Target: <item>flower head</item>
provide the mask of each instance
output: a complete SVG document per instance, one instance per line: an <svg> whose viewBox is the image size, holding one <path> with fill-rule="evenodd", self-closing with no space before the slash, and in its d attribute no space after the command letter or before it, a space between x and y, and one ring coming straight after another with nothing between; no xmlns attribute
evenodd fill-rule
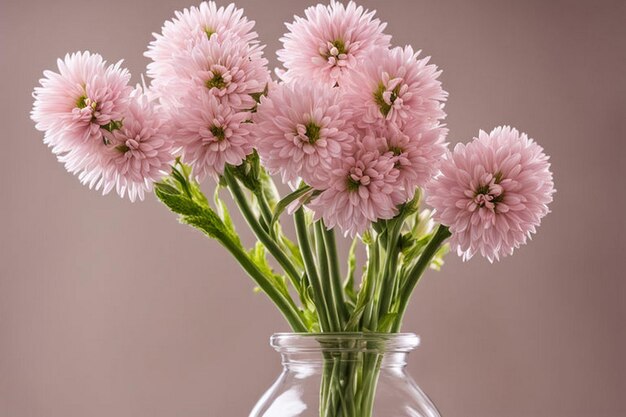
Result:
<svg viewBox="0 0 626 417"><path fill-rule="evenodd" d="M330 172L329 187L307 205L314 211L316 220L322 218L327 227L331 228L337 226L347 235L353 236L363 233L371 223L381 219L391 219L398 213L397 205L402 201L402 196L394 185L397 181L399 172L394 166L394 162L388 154L382 154L376 150L370 150L361 144L357 143L352 154L336 162L336 167Z"/></svg>
<svg viewBox="0 0 626 417"><path fill-rule="evenodd" d="M171 141L163 115L159 113L155 104L143 92L139 86L133 92L128 110L125 115L122 127L112 131L109 137L110 147L110 156L107 160L102 175L105 193L115 184L116 191L122 198L126 193L130 200L134 202L137 197L142 200L146 191L151 191L154 182L158 181L166 174L173 159Z"/></svg>
<svg viewBox="0 0 626 417"><path fill-rule="evenodd" d="M198 91L215 96L224 104L231 106L238 110L251 110L256 104L253 94L260 94L265 90L270 78L266 60L262 55L262 48L255 46L251 47L237 38L230 37L222 38L216 35L208 39L204 39L199 42L184 55L180 55L172 59L175 76L171 78L167 84L154 86L164 102L179 106L181 98L197 94Z"/></svg>
<svg viewBox="0 0 626 417"><path fill-rule="evenodd" d="M440 125L421 124L409 123L402 130L393 125L371 131L363 140L367 147L371 149L378 149L382 154L388 153L399 173L396 186L403 191L405 201L411 200L417 188L425 186L437 172L438 163L445 154L447 149L444 139L448 130Z"/></svg>
<svg viewBox="0 0 626 417"><path fill-rule="evenodd" d="M334 0L328 5L316 5L305 10L305 18L296 16L294 22L286 25L289 31L281 38L284 48L277 52L278 58L287 70L280 75L285 80L313 80L332 87L336 84L342 85L344 77L355 69L360 61L368 57L371 50L377 47L388 48L391 37L382 33L386 25L373 17L376 11L368 11L351 1L346 5Z"/></svg>
<svg viewBox="0 0 626 417"><path fill-rule="evenodd" d="M415 53L409 45L404 48L397 47L390 50L381 48L372 51L368 59L362 63L362 70L351 73L347 78L345 88L346 100L353 104L355 121L360 127L379 126L393 124L401 128L411 120L420 124L429 123L436 123L444 118L443 104L448 94L443 90L438 77L441 73L436 66L428 63L430 58L418 59L419 52Z"/></svg>
<svg viewBox="0 0 626 417"><path fill-rule="evenodd" d="M182 106L172 114L172 121L173 127L172 136L175 140L175 144L182 149L182 161L191 165L198 181L209 175L216 178L224 172L226 164L237 166L251 153L253 149L249 139L249 120L252 115L248 112L237 112L227 105L221 103L215 95L198 94L183 99Z"/></svg>
<svg viewBox="0 0 626 417"><path fill-rule="evenodd" d="M87 52L77 52L65 56L64 60L57 60L59 72L44 71L45 78L40 80L41 87L36 87L33 95L35 99L31 116L36 123L36 128L45 132L44 142L50 146L56 155L65 155L66 160L72 161L70 172L81 169L81 164L76 162L97 153L106 147L106 141L103 134L106 130L114 128L122 119L128 103L128 98L132 89L128 84L130 73L120 67L121 61L114 65L107 65L100 55Z"/></svg>
<svg viewBox="0 0 626 417"><path fill-rule="evenodd" d="M441 175L429 185L427 202L435 209L434 219L450 228L452 233L451 244L466 261L478 252L492 261L511 254L513 250L526 242L549 210L547 205L552 201L555 190L548 160L541 147L526 135L507 126L495 128L489 135L483 131L468 145L458 144L453 151L441 164Z"/></svg>
<svg viewBox="0 0 626 417"><path fill-rule="evenodd" d="M284 182L294 182L299 176L308 184L316 188L323 189L328 186L329 174L334 161L341 158L352 146L354 139L351 133L350 115L339 101L338 90L310 83L301 82L293 84L282 84L271 89L267 97L263 97L255 115L254 143L262 159L264 165L272 173L281 173Z"/></svg>
<svg viewBox="0 0 626 417"><path fill-rule="evenodd" d="M202 41L211 38L215 35L225 38L239 38L244 44L257 44L257 34L253 32L254 22L246 19L242 9L238 9L232 3L226 7L217 7L214 1L209 1L182 11L176 11L174 19L165 22L161 34L154 34L155 39L150 44L144 55L153 61L148 64L147 73L156 85L165 84L175 75L175 65L172 60L178 56L183 56L196 45Z"/></svg>

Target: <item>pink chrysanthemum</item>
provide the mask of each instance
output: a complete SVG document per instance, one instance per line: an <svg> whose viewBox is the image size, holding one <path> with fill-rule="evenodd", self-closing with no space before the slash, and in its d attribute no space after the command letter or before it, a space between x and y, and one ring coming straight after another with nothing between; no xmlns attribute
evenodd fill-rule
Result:
<svg viewBox="0 0 626 417"><path fill-rule="evenodd" d="M395 186L400 172L394 167L394 162L389 154L382 154L376 150L368 150L362 144L358 143L353 154L336 162L336 167L330 172L329 187L307 205L315 212L315 220L322 218L328 228L337 226L347 235L353 236L363 233L371 223L381 219L391 219L398 213L397 205L402 201L402 195Z"/></svg>
<svg viewBox="0 0 626 417"><path fill-rule="evenodd" d="M366 59L373 48L379 47L388 48L391 37L382 33L386 25L373 17L376 11L368 11L351 1L345 6L336 0L331 0L331 4L312 6L305 10L305 18L296 16L294 22L286 25L289 31L281 38L284 48L277 52L278 58L287 70L280 74L283 80L314 80L330 86L337 84L342 85L344 77L355 69L361 60Z"/></svg>
<svg viewBox="0 0 626 417"><path fill-rule="evenodd" d="M114 65L107 66L101 55L85 52L78 52L66 55L64 60L57 60L59 73L44 71L45 78L40 80L41 87L36 87L33 94L35 99L31 116L36 123L36 128L45 132L44 142L51 147L53 152L63 158L69 171L73 173L85 167L82 162L105 148L105 141L103 137L104 128L110 129L123 118L132 87L128 86L130 75L128 71L120 67L121 61Z"/></svg>
<svg viewBox="0 0 626 417"><path fill-rule="evenodd" d="M142 201L146 191L151 192L154 183L166 175L170 165L173 161L171 140L168 134L168 128L163 117L157 110L154 103L143 92L139 86L132 94L130 104L121 128L114 130L108 135L110 155L103 170L101 178L104 194L115 186L117 192L122 198L126 193L130 200L134 202L137 197ZM89 181L89 177L85 177L85 181Z"/></svg>
<svg viewBox="0 0 626 417"><path fill-rule="evenodd" d="M166 84L175 74L172 60L177 56L184 55L202 40L210 38L215 34L225 37L236 37L245 43L256 44L257 34L252 31L255 21L248 21L241 9L237 9L234 4L217 8L215 1L203 2L197 7L192 7L181 12L177 11L174 19L165 22L161 34L154 33L155 40L152 41L144 55L153 60L147 66L147 75L153 79L155 85Z"/></svg>
<svg viewBox="0 0 626 417"><path fill-rule="evenodd" d="M159 94L164 101L178 105L181 98L201 91L218 97L222 103L233 107L238 110L251 110L256 104L255 100L252 95L262 93L271 79L267 67L267 61L262 55L262 47L251 47L236 38L230 37L222 38L216 35L208 39L203 39L186 54L175 57L172 61L175 69L176 77L171 79L167 85L156 87Z"/></svg>
<svg viewBox="0 0 626 417"><path fill-rule="evenodd" d="M492 262L500 257L512 254L513 250L526 242L549 210L547 205L552 201L555 190L548 160L541 147L525 134L521 134L515 129L506 126L496 128L489 134L483 131L468 145L458 144L453 151L441 164L441 175L429 185L427 202L435 209L434 219L449 227L452 233L451 244L466 261L478 252Z"/></svg>
<svg viewBox="0 0 626 417"><path fill-rule="evenodd" d="M438 79L441 72L435 65L428 64L430 57L418 59L419 51L415 53L409 45L404 48L397 47L390 50L380 48L373 51L363 63L360 71L351 72L345 83L346 100L353 104L355 121L361 127L376 125L380 126L394 124L402 128L410 119L420 124L438 122L447 116L442 108L447 96Z"/></svg>
<svg viewBox="0 0 626 417"><path fill-rule="evenodd" d="M404 195L404 201L412 199L417 188L425 186L437 172L438 164L441 159L446 153L447 147L444 141L447 134L447 129L439 125L421 125L409 123L402 130L393 125L388 127L374 130L364 137L363 141L369 149L377 148L381 153L389 153L397 170L399 171L397 187L400 187Z"/></svg>
<svg viewBox="0 0 626 417"><path fill-rule="evenodd" d="M255 115L254 141L264 165L272 174L280 173L284 182L294 182L299 176L308 184L316 188L323 189L328 186L329 175L333 161L340 158L351 149L354 139L351 135L350 114L339 104L339 94L337 90L310 83L301 82L293 85L285 84L279 85L272 89L267 97L263 97Z"/></svg>
<svg viewBox="0 0 626 417"><path fill-rule="evenodd" d="M199 94L195 96L190 96L182 101L182 105L173 115L174 128L172 135L177 144L182 150L182 161L192 166L196 179L201 180L209 174L215 179L224 172L226 164L238 166L253 150L249 137L250 112L237 112L230 107L222 103L214 95Z"/></svg>

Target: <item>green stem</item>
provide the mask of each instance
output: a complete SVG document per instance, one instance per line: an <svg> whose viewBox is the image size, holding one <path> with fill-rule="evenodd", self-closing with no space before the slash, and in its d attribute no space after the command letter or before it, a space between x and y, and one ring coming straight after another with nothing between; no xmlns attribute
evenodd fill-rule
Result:
<svg viewBox="0 0 626 417"><path fill-rule="evenodd" d="M266 231L272 236L272 225L271 225L273 214L266 197L262 190L260 192L254 193L258 201L262 218L266 227Z"/></svg>
<svg viewBox="0 0 626 417"><path fill-rule="evenodd" d="M321 222L317 221L314 226L315 242L319 269L318 269L321 286L327 305L327 310L329 314L329 320L331 327L331 331L339 332L343 329L342 322L339 315L339 309L338 311L339 301L334 293L330 275L328 257L324 240L324 227Z"/></svg>
<svg viewBox="0 0 626 417"><path fill-rule="evenodd" d="M295 288L300 288L300 276L294 265L279 246L258 221L236 179L227 168L224 173L224 178L232 195L242 214L252 230L257 237L284 270L291 281Z"/></svg>
<svg viewBox="0 0 626 417"><path fill-rule="evenodd" d="M230 239L224 237L219 239L220 243L230 252L259 287L263 290L279 309L290 325L294 332L306 332L307 328L302 319L299 311L292 300L280 292L276 288L271 282L249 257L247 253L238 245Z"/></svg>
<svg viewBox="0 0 626 417"><path fill-rule="evenodd" d="M376 296L378 284L377 280L379 265L379 242L378 238L371 237L375 240L368 246L368 261L366 277L368 294L367 295L367 305L364 312L361 329L365 331L376 331L378 319L376 305Z"/></svg>
<svg viewBox="0 0 626 417"><path fill-rule="evenodd" d="M345 299L341 280L342 278L339 264L337 246L334 231L327 229L321 219L319 223L326 251L331 283L331 289L338 311L341 326L339 330L342 331L348 319L349 315Z"/></svg>
<svg viewBox="0 0 626 417"><path fill-rule="evenodd" d="M297 239L299 244L307 276L312 290L313 300L315 304L320 324L321 331L330 331L329 315L327 309L327 304L323 294L316 268L308 232L303 208L301 206L294 214L294 219L296 230Z"/></svg>
<svg viewBox="0 0 626 417"><path fill-rule="evenodd" d="M402 323L403 317L406 311L411 295L419 280L428 266L430 265L433 258L446 239L451 236L449 228L441 224L437 229L416 263L408 273L405 281L400 291L399 298L399 306L397 318L392 329L394 333L399 331Z"/></svg>
<svg viewBox="0 0 626 417"><path fill-rule="evenodd" d="M386 257L381 280L379 300L380 304L379 317L382 317L389 312L395 294L394 293L397 269L398 253L397 246L403 219L397 219L391 222L391 227L387 231Z"/></svg>

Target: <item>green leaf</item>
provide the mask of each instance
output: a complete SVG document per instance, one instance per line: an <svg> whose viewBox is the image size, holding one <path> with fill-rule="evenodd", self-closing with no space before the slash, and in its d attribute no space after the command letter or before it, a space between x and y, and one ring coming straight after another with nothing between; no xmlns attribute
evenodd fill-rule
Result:
<svg viewBox="0 0 626 417"><path fill-rule="evenodd" d="M123 121L121 120L116 121L112 119L109 123L101 126L104 129L110 132L112 132L115 130L120 130L123 125Z"/></svg>
<svg viewBox="0 0 626 417"><path fill-rule="evenodd" d="M430 267L432 269L438 271L440 270L444 263L444 258L449 252L449 245L450 244L446 243L438 249L431 262Z"/></svg>
<svg viewBox="0 0 626 417"><path fill-rule="evenodd" d="M170 210L180 215L180 222L194 227L211 237L219 240L230 239L240 246L239 240L233 228L229 227L210 207L197 182L190 179L191 169L183 164L177 161L170 175L155 185L155 194Z"/></svg>
<svg viewBox="0 0 626 417"><path fill-rule="evenodd" d="M279 228L279 230L277 234L280 240L281 246L286 249L290 255L290 259L295 262L296 266L302 270L304 268L304 264L300 250L299 246L293 242L282 233ZM277 226L280 227L280 225Z"/></svg>
<svg viewBox="0 0 626 417"><path fill-rule="evenodd" d="M160 185L157 185L155 189L155 194L170 210L178 214L183 215L197 216L202 214L203 208L191 199L184 195L171 193L164 191Z"/></svg>
<svg viewBox="0 0 626 417"><path fill-rule="evenodd" d="M359 322L361 318L366 307L365 303L354 310L346 323L344 331L348 332L357 331Z"/></svg>
<svg viewBox="0 0 626 417"><path fill-rule="evenodd" d="M312 197L316 192L319 193L319 191L314 189L310 186L304 184L295 191L291 193L278 202L275 207L270 227L272 227L278 220L283 211L293 202L297 200L302 199L305 201Z"/></svg>
<svg viewBox="0 0 626 417"><path fill-rule="evenodd" d="M205 210L199 215L184 215L179 218L181 223L190 225L202 231L210 237L221 241L227 239L230 235L217 215L211 210Z"/></svg>
<svg viewBox="0 0 626 417"><path fill-rule="evenodd" d="M377 331L379 332L386 333L390 331L398 315L398 313L394 312L389 312L385 314L384 314L380 320L379 321Z"/></svg>
<svg viewBox="0 0 626 417"><path fill-rule="evenodd" d="M260 163L260 159L257 152L255 150L252 154L248 155L244 161L239 166L229 166L225 169L230 169L233 175L249 190L256 194L262 191L262 185L260 181L260 172L261 168Z"/></svg>
<svg viewBox="0 0 626 417"><path fill-rule="evenodd" d="M215 189L214 196L215 205L216 207L218 216L221 218L225 226L229 231L232 236L236 239L238 244L241 245L241 242L239 236L236 231L234 224L228 210L228 208L224 201L220 198L219 193L221 188L218 184Z"/></svg>
<svg viewBox="0 0 626 417"><path fill-rule="evenodd" d="M166 194L175 195L179 194L179 190L177 188L166 183L156 183L155 185L155 189L160 192Z"/></svg>
<svg viewBox="0 0 626 417"><path fill-rule="evenodd" d="M265 246L260 242L256 242L254 248L249 253L250 258L263 273L266 276L270 279L274 287L280 291L284 296L290 296L286 282L286 278L284 276L276 274L267 261L267 252Z"/></svg>
<svg viewBox="0 0 626 417"><path fill-rule="evenodd" d="M356 304L357 296L354 286L354 276L356 268L356 248L358 240L354 238L349 250L348 259L348 270L346 278L344 282L343 288L345 293L347 297L347 301L352 304L353 308Z"/></svg>
<svg viewBox="0 0 626 417"><path fill-rule="evenodd" d="M258 103L259 105L262 96L266 96L268 94L269 84L266 84L266 85L263 91L259 92L251 93L250 96L254 99L256 104L255 105L250 111L255 112L256 112L256 108Z"/></svg>

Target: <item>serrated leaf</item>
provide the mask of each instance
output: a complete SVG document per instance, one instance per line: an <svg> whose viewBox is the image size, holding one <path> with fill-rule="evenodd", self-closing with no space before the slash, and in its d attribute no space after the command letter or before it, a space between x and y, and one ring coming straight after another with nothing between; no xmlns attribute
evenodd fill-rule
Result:
<svg viewBox="0 0 626 417"><path fill-rule="evenodd" d="M184 215L179 218L181 222L195 227L202 231L210 237L220 240L224 240L231 236L224 226L221 220L212 210L204 210L200 215Z"/></svg>
<svg viewBox="0 0 626 417"><path fill-rule="evenodd" d="M172 211L178 214L188 216L186 215L196 216L201 214L203 210L203 207L199 205L185 195L169 193L161 190L160 188L156 188L155 191L156 196Z"/></svg>
<svg viewBox="0 0 626 417"><path fill-rule="evenodd" d="M236 239L239 245L241 245L241 242L239 236L236 231L235 227L229 212L227 206L223 200L219 196L220 187L217 186L214 193L214 200L218 215L222 220L225 226L229 231L231 235Z"/></svg>
<svg viewBox="0 0 626 417"><path fill-rule="evenodd" d="M155 186L155 190L157 190L163 193L168 194L175 195L180 194L180 192L177 188L166 183L156 183Z"/></svg>
<svg viewBox="0 0 626 417"><path fill-rule="evenodd" d="M267 254L265 246L260 242L256 242L254 248L249 253L250 258L261 271L271 280L274 287L286 296L289 296L289 293L285 277L281 275L276 274L267 261Z"/></svg>
<svg viewBox="0 0 626 417"><path fill-rule="evenodd" d="M291 256L290 257L295 263L298 268L304 269L304 264L300 250L299 246L293 242L282 233L281 234L280 229L278 235L280 239L281 246L285 248Z"/></svg>

